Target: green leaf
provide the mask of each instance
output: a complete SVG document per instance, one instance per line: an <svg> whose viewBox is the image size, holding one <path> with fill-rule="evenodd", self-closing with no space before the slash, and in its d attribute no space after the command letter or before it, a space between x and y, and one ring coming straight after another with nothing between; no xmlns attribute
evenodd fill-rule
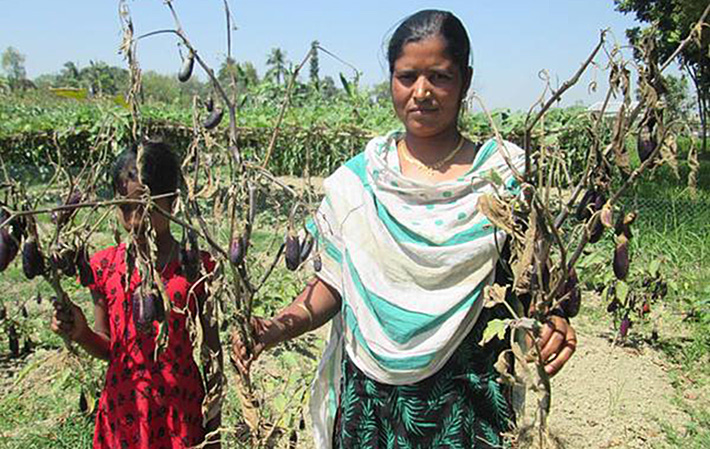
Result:
<svg viewBox="0 0 710 449"><path fill-rule="evenodd" d="M342 73L339 73L341 83L348 96L352 96L352 94L351 87L349 82Z"/></svg>
<svg viewBox="0 0 710 449"><path fill-rule="evenodd" d="M616 287L616 296L619 301L619 302L624 303L628 295L629 290L629 286L626 282L622 281L618 281Z"/></svg>
<svg viewBox="0 0 710 449"><path fill-rule="evenodd" d="M483 175L483 179L485 179L489 181L499 187L503 185L504 183L503 179L502 178L498 172L493 169L491 169Z"/></svg>
<svg viewBox="0 0 710 449"><path fill-rule="evenodd" d="M660 260L658 259L654 259L650 264L648 270L649 274L654 277L657 277L659 273L660 264Z"/></svg>
<svg viewBox="0 0 710 449"><path fill-rule="evenodd" d="M502 340L504 337L508 324L512 321L509 319L502 320L500 319L492 319L487 325L483 333L482 339L479 344L484 345L491 340L496 337Z"/></svg>

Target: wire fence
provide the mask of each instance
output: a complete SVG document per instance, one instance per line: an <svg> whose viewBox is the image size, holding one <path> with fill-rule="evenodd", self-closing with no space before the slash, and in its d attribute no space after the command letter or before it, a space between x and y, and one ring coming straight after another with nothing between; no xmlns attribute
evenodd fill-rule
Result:
<svg viewBox="0 0 710 449"><path fill-rule="evenodd" d="M641 224L655 227L659 229L669 229L688 226L698 230L710 231L710 199L706 198L691 199L687 198L667 198L634 196L625 198L623 202L626 209L639 211L638 220Z"/></svg>

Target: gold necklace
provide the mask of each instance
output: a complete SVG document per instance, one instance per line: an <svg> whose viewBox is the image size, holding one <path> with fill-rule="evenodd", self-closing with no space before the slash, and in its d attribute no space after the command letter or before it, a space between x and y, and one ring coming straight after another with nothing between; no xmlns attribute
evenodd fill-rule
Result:
<svg viewBox="0 0 710 449"><path fill-rule="evenodd" d="M428 165L413 157L404 138L399 141L398 145L405 160L414 165L419 169L427 172L428 174L433 175L435 170L437 170L452 159L463 147L465 140L462 134L457 145L450 153L440 160L432 164Z"/></svg>

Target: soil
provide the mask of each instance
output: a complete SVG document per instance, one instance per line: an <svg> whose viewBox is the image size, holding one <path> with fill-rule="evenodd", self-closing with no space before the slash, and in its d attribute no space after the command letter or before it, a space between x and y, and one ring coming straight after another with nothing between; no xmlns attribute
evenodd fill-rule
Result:
<svg viewBox="0 0 710 449"><path fill-rule="evenodd" d="M604 448L641 448L662 447L666 444L661 425L666 425L683 434L683 425L688 422L689 417L675 405L673 398L676 394L669 376L670 367L661 354L646 344L631 346L613 345L614 332L606 325L608 320L594 320L582 317L574 321L578 336L578 350L568 364L552 381L552 410L549 420L552 435L560 440L560 446L568 449L583 448L587 449Z"/></svg>

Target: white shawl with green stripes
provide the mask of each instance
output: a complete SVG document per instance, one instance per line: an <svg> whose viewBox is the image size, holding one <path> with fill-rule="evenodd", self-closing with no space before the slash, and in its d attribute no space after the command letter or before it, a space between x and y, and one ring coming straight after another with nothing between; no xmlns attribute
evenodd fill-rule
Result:
<svg viewBox="0 0 710 449"><path fill-rule="evenodd" d="M496 244L501 245L504 238L476 208L478 197L497 188L488 180L493 169L509 188L514 182L496 141L492 139L481 145L470 172L456 180L432 185L401 176L395 142L401 135L392 133L371 140L364 151L347 162L325 181L325 197L313 221L308 224L309 232L316 236L323 264L318 276L342 295L342 310L333 320L330 341L325 350L312 391L311 411L317 448L330 448L340 385L341 360L343 348L356 366L374 380L389 384L410 384L428 377L441 368L473 326L481 310L483 287L492 281L497 257ZM520 170L524 160L523 150L508 141L503 149Z"/></svg>

